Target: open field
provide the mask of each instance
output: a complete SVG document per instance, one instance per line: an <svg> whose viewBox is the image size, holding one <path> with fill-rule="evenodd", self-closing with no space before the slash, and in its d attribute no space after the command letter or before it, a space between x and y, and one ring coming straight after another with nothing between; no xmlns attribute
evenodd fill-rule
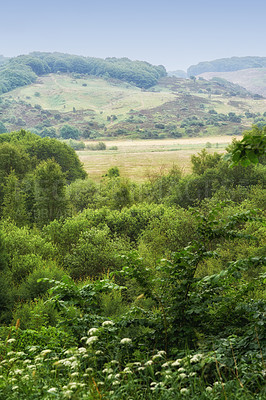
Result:
<svg viewBox="0 0 266 400"><path fill-rule="evenodd" d="M181 168L184 174L191 172L191 166L190 159L191 155L200 151L205 148L207 143L211 144L211 148L207 148L208 151L213 152L223 153L228 144L230 144L233 138L228 136L214 136L210 137L186 138L177 139L155 140L125 140L109 141L105 142L107 150L103 151L77 151L79 157L89 175L92 179L99 180L111 167L116 166L119 168L121 175L136 181L142 181L155 173L165 173L175 165ZM111 146L117 146L118 150L108 150ZM93 142L86 142L87 145Z"/></svg>

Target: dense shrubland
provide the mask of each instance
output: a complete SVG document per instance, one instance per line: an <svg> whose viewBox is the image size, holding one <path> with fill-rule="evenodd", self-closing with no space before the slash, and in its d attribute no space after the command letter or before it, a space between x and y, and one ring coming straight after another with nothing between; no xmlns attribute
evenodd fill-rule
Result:
<svg viewBox="0 0 266 400"><path fill-rule="evenodd" d="M265 328L264 323L265 299L265 130L255 129L230 146L227 159L203 151L192 158L193 174L184 177L176 167L166 175L155 176L145 183L137 184L121 177L117 168L110 169L99 184L87 178L73 150L54 139L41 139L25 131L0 135L1 171L0 272L0 399L179 399L263 399L265 395Z"/></svg>

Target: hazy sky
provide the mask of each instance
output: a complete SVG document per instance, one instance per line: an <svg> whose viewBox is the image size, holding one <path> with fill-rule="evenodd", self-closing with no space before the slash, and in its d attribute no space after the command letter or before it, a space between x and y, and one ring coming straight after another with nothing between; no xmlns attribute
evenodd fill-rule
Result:
<svg viewBox="0 0 266 400"><path fill-rule="evenodd" d="M97 0L40 0L2 0L0 6L1 21L0 26L0 54L7 56L15 56L21 54L27 54L32 51L55 51L94 57L127 57L134 60L144 60L157 65L162 64L169 70L186 69L191 65L203 61L232 56L266 56L266 0L165 0Z"/></svg>

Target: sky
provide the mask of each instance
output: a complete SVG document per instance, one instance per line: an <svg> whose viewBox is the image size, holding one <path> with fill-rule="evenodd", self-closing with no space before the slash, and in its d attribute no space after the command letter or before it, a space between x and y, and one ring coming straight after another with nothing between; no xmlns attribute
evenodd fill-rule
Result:
<svg viewBox="0 0 266 400"><path fill-rule="evenodd" d="M85 56L104 58L109 57L127 57L133 60L143 60L156 65L164 65L168 71L181 69L185 70L190 66L202 61L210 61L215 59L236 56L259 56L266 57L266 0L186 0L182 1L178 0L93 0L44 0L40 2L33 0L2 0L0 6L1 21L0 26L0 55L11 57L36 51L59 52Z"/></svg>

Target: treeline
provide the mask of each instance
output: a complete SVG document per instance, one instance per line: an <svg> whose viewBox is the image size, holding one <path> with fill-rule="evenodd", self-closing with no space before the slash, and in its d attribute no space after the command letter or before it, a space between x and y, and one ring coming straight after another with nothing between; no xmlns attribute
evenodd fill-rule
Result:
<svg viewBox="0 0 266 400"><path fill-rule="evenodd" d="M198 75L205 72L225 72L234 71L252 68L266 68L266 57L255 57L249 56L247 57L238 57L224 58L211 61L207 62L201 62L196 65L193 65L188 68L187 73L188 76Z"/></svg>
<svg viewBox="0 0 266 400"><path fill-rule="evenodd" d="M160 77L166 76L166 69L162 66L154 66L146 62L140 61L132 61L127 58L109 58L103 59L78 56L60 53L47 53L35 52L28 55L22 55L8 60L0 69L0 93L4 93L14 89L17 87L27 85L36 81L37 77L50 73L68 73L83 74L109 78L113 78L121 80L142 88L148 88L156 84Z"/></svg>

